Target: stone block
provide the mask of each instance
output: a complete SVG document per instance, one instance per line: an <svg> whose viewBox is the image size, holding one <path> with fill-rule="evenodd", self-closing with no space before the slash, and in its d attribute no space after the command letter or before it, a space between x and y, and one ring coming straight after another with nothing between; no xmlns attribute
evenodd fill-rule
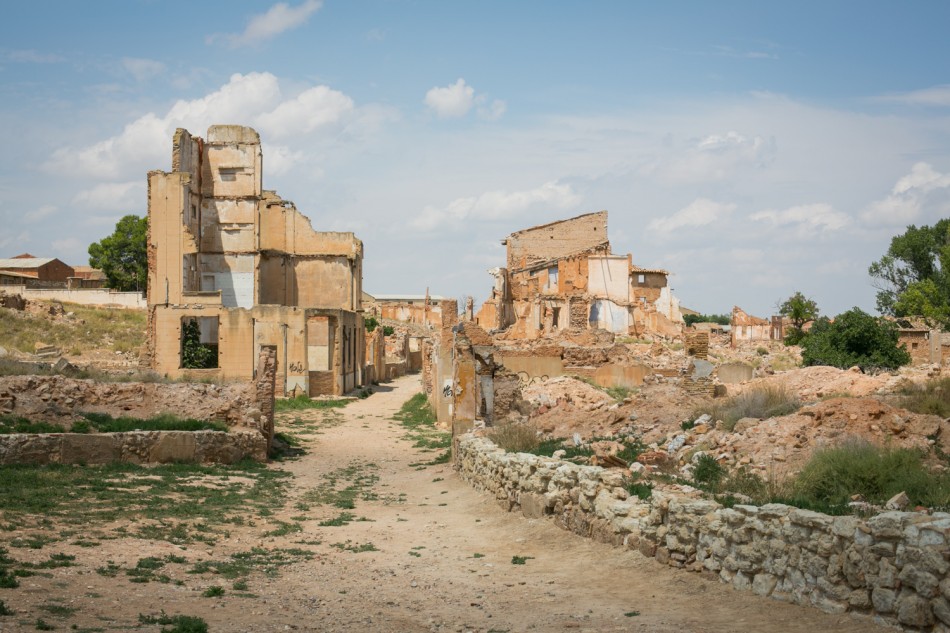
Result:
<svg viewBox="0 0 950 633"><path fill-rule="evenodd" d="M149 451L149 462L158 463L186 463L196 461L196 439L193 433L185 432L165 432L160 435Z"/></svg>
<svg viewBox="0 0 950 633"><path fill-rule="evenodd" d="M931 626L934 622L934 616L930 606L930 602L909 591L903 591L898 599L896 607L898 621L902 624L922 628Z"/></svg>
<svg viewBox="0 0 950 633"><path fill-rule="evenodd" d="M519 500L523 516L530 519L543 517L546 513L546 506L544 497L542 495L530 493L521 493Z"/></svg>
<svg viewBox="0 0 950 633"><path fill-rule="evenodd" d="M118 460L121 455L120 447L112 434L81 434L71 433L63 435L61 449L61 462L68 464L106 464Z"/></svg>

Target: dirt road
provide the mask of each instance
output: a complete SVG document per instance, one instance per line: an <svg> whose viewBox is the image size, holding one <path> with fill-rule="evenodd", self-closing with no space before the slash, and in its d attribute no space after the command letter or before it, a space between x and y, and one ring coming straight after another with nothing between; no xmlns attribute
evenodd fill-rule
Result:
<svg viewBox="0 0 950 633"><path fill-rule="evenodd" d="M742 593L687 572L672 570L637 554L594 543L556 528L550 521L525 519L508 513L455 477L450 465L419 466L435 455L412 447L393 415L418 388L418 377L405 377L384 387L369 398L329 412L310 410L280 414L277 428L301 438L306 454L277 466L294 473L284 508L270 516L230 529L227 538L213 544L178 547L165 542L146 543L133 539L104 540L96 555L134 566L135 557L178 553L192 563L258 547L264 550L309 551L314 557L280 567L272 576L257 571L236 589L220 577L196 576L174 571L171 582L134 585L122 577L110 578L90 571L96 562L83 560L89 553L76 548L78 567L53 571L49 578L34 578L15 594L0 594L20 616L0 619L1 631L35 630L28 602L44 592L58 592L64 604L78 608L76 630L126 630L136 627L139 614L186 614L204 619L212 631L517 631L794 632L836 631L853 633L878 630L868 619L835 616ZM211 585L223 586L219 596L208 596ZM10 596L25 597L19 610ZM158 625L148 624L138 630L159 631Z"/></svg>

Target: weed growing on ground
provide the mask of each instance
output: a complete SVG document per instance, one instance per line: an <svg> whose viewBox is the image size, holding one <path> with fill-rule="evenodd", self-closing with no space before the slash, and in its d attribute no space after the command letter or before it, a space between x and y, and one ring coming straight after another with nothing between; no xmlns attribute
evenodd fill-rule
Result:
<svg viewBox="0 0 950 633"><path fill-rule="evenodd" d="M6 606L6 604L0 599L0 616L12 615L14 612Z"/></svg>
<svg viewBox="0 0 950 633"><path fill-rule="evenodd" d="M526 564L527 560L535 559L534 557L528 556L519 556L517 555L512 557L511 564L516 565L522 565Z"/></svg>
<svg viewBox="0 0 950 633"><path fill-rule="evenodd" d="M202 594L203 597L217 597L224 596L225 592L224 588L220 586L215 585L207 588Z"/></svg>
<svg viewBox="0 0 950 633"><path fill-rule="evenodd" d="M487 432L486 436L499 447L508 452L527 452L532 453L538 449L540 442L537 427L530 423L509 423L493 427Z"/></svg>
<svg viewBox="0 0 950 633"><path fill-rule="evenodd" d="M373 500L378 497L372 491L373 486L379 481L379 477L374 473L379 467L373 463L353 462L347 466L336 470L323 476L325 481L317 487L306 492L302 497L305 502L320 505L332 505L341 509L350 510L355 508L355 502L358 498L364 500Z"/></svg>
<svg viewBox="0 0 950 633"><path fill-rule="evenodd" d="M295 522L290 523L277 520L278 527L276 529L265 532L263 536L268 537L284 536L293 533L302 532L302 524Z"/></svg>
<svg viewBox="0 0 950 633"><path fill-rule="evenodd" d="M366 552L379 551L373 543L369 542L360 544L348 540L342 543L334 543L330 546L339 549L342 551L348 551L354 553L361 553Z"/></svg>
<svg viewBox="0 0 950 633"><path fill-rule="evenodd" d="M450 449L451 445L451 433L436 429L436 417L424 393L420 393L415 395L403 404L399 412L394 415L394 419L400 422L406 432L405 438L413 443L413 447L428 450ZM430 462L418 465L433 465L447 462L450 455L447 451Z"/></svg>
<svg viewBox="0 0 950 633"><path fill-rule="evenodd" d="M254 571L260 571L269 576L274 576L280 567L290 565L302 560L310 560L315 555L310 551L297 548L281 549L267 549L255 547L249 551L232 554L228 560L222 561L203 561L196 563L188 573L196 574L213 573L228 579L234 579L247 576Z"/></svg>
<svg viewBox="0 0 950 633"><path fill-rule="evenodd" d="M183 615L171 616L166 615L164 611L161 611L159 616L155 616L139 614L138 620L140 624L145 625L154 624L167 625L171 625L173 628L162 628L162 633L208 633L208 625L202 618L195 616L185 616Z"/></svg>

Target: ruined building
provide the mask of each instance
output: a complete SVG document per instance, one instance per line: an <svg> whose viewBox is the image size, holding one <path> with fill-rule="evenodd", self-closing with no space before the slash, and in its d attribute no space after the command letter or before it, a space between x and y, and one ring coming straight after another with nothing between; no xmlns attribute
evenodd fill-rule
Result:
<svg viewBox="0 0 950 633"><path fill-rule="evenodd" d="M638 335L644 333L675 335L680 333L682 325L678 302L668 287L668 271L634 266L631 255L615 255L611 253L607 232L607 211L601 211L514 232L501 243L507 247L506 268L496 268L489 271L496 279L492 294L479 311L475 319L478 325L488 330L507 330L506 339L535 339L569 328L599 328L620 334Z"/></svg>
<svg viewBox="0 0 950 633"><path fill-rule="evenodd" d="M290 202L262 188L262 156L260 138L251 127L220 125L210 127L205 140L179 128L173 137L172 172L149 172L148 297L149 318L148 357L153 370L174 377L187 373L229 379L252 379L261 346L277 346L277 393L341 394L364 383L364 338L361 312L363 243L352 233L314 231L308 219Z"/></svg>

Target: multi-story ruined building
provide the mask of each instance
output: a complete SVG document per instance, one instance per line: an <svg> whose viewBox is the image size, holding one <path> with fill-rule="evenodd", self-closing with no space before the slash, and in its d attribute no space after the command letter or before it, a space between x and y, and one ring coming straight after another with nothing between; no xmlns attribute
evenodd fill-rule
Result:
<svg viewBox="0 0 950 633"><path fill-rule="evenodd" d="M492 294L479 311L475 321L487 330L507 330L507 337L533 339L565 329L595 327L623 334L658 333L671 335L679 333L682 323L677 300L673 297L667 283L668 271L634 266L631 255L612 255L607 233L607 211L601 211L514 232L501 243L507 247L507 268L496 268L489 271L496 279Z"/></svg>
<svg viewBox="0 0 950 633"><path fill-rule="evenodd" d="M274 192L262 190L262 156L260 138L252 128L222 125L210 127L205 140L178 128L173 139L172 172L149 172L148 297L149 314L148 351L152 368L170 376L199 372L226 379L251 379L261 346L276 346L278 364L277 393L341 394L363 384L365 342L361 313L363 243L352 233L314 231L309 220Z"/></svg>

